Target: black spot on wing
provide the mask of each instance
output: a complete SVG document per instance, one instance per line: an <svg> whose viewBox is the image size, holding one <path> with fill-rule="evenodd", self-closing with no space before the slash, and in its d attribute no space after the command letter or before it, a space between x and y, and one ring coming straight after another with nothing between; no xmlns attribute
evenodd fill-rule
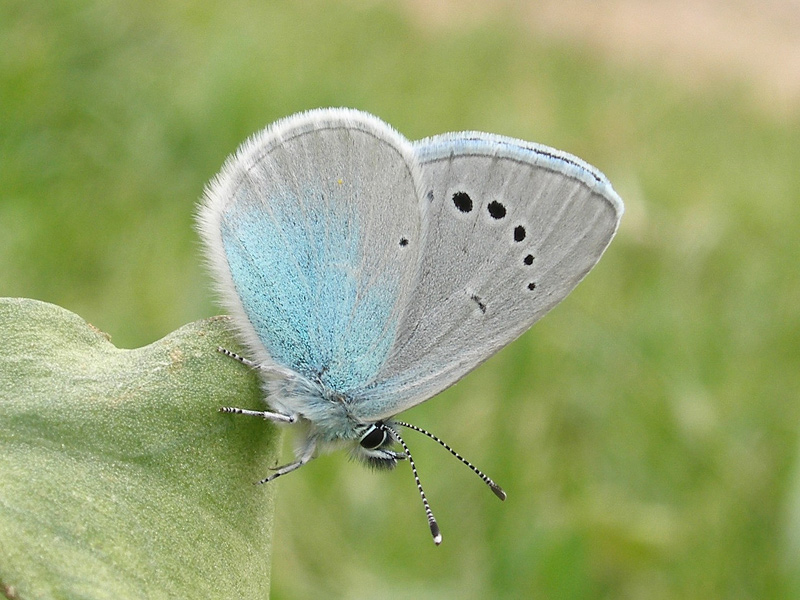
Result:
<svg viewBox="0 0 800 600"><path fill-rule="evenodd" d="M472 294L470 297L471 300L475 302L481 312L481 313L485 314L487 309L485 302L478 296L476 294Z"/></svg>
<svg viewBox="0 0 800 600"><path fill-rule="evenodd" d="M497 201L492 201L487 205L487 209L489 213L492 218L497 220L501 219L505 217L507 212L506 207L501 203Z"/></svg>
<svg viewBox="0 0 800 600"><path fill-rule="evenodd" d="M473 207L473 202L470 196L465 192L455 192L452 197L453 202L456 208L463 213L468 213L472 211Z"/></svg>

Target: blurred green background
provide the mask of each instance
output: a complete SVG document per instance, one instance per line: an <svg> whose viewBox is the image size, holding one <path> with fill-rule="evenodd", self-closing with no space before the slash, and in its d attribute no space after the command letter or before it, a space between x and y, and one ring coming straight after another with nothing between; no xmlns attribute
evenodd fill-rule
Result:
<svg viewBox="0 0 800 600"><path fill-rule="evenodd" d="M571 37L531 25L519 3L506 2L489 11L475 3L441 9L436 2L86 1L5 0L0 6L0 295L38 298L64 306L110 334L118 347L144 346L188 322L218 313L192 225L196 201L227 155L247 136L281 116L317 106L351 106L375 113L412 139L451 130L477 129L533 140L572 152L603 170L627 204L619 234L596 269L561 306L511 346L437 399L406 413L403 418L434 431L504 486L510 497L501 504L470 472L427 439L407 434L445 541L434 548L408 467L375 474L334 453L279 481L272 598L785 598L800 594L800 475L797 471L800 359L800 102L771 100L761 80L749 76L681 78L681 69L651 60L645 37L641 54L597 51L603 23Z"/></svg>

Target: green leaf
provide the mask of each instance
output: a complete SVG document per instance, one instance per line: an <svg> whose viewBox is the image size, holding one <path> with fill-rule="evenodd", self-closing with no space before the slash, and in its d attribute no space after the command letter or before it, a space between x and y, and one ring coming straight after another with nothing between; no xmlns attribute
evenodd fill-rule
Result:
<svg viewBox="0 0 800 600"><path fill-rule="evenodd" d="M237 350L227 317L219 317L193 323L148 346L133 350L116 349L106 336L79 317L57 306L27 299L0 299L0 560L0 594L24 599L41 598L121 599L136 598L268 598L275 486L253 486L276 463L280 437L276 428L266 421L218 413L218 407L227 404L257 409L262 395L254 372L215 351L218 345Z"/></svg>

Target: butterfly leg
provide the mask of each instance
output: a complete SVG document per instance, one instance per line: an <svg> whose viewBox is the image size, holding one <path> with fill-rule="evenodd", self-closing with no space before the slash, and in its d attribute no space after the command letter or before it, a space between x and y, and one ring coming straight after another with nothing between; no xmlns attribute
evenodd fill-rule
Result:
<svg viewBox="0 0 800 600"><path fill-rule="evenodd" d="M269 411L256 411L232 407L221 407L218 411L226 413L240 414L259 417L275 422L290 423L294 423L297 419L297 415L287 415L280 413ZM253 361L222 347L216 349L221 353L240 362L249 368L260 369L259 365Z"/></svg>
<svg viewBox="0 0 800 600"><path fill-rule="evenodd" d="M297 415L287 415L270 411L257 411L233 407L220 407L219 412L245 415L258 417L275 422L289 423L293 423L297 421Z"/></svg>
<svg viewBox="0 0 800 600"><path fill-rule="evenodd" d="M228 350L222 347L218 347L217 351L224 355L234 359L249 367L254 369L258 369L259 365L253 361L234 352Z"/></svg>
<svg viewBox="0 0 800 600"><path fill-rule="evenodd" d="M223 347L217 347L217 351L224 355L237 361L252 369L257 370L270 375L291 379L298 378L297 374L289 369L281 367L277 365L271 365L261 364L251 360L241 355L231 351Z"/></svg>
<svg viewBox="0 0 800 600"><path fill-rule="evenodd" d="M313 459L316 446L316 444L313 440L309 440L306 444L300 457L297 461L277 468L273 474L257 482L257 484L261 484L268 483L281 476L291 472L303 466Z"/></svg>

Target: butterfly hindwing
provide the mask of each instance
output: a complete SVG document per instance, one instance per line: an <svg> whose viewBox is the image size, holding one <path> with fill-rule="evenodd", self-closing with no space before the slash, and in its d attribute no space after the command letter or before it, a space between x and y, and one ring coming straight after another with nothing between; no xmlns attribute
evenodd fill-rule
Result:
<svg viewBox="0 0 800 600"><path fill-rule="evenodd" d="M469 133L439 135L414 144L425 182L425 236L420 275L411 294L395 343L362 409L363 418L384 418L406 409L442 391L521 334L565 297L598 261L616 231L623 205L602 173L573 156L546 147L490 134Z"/></svg>

